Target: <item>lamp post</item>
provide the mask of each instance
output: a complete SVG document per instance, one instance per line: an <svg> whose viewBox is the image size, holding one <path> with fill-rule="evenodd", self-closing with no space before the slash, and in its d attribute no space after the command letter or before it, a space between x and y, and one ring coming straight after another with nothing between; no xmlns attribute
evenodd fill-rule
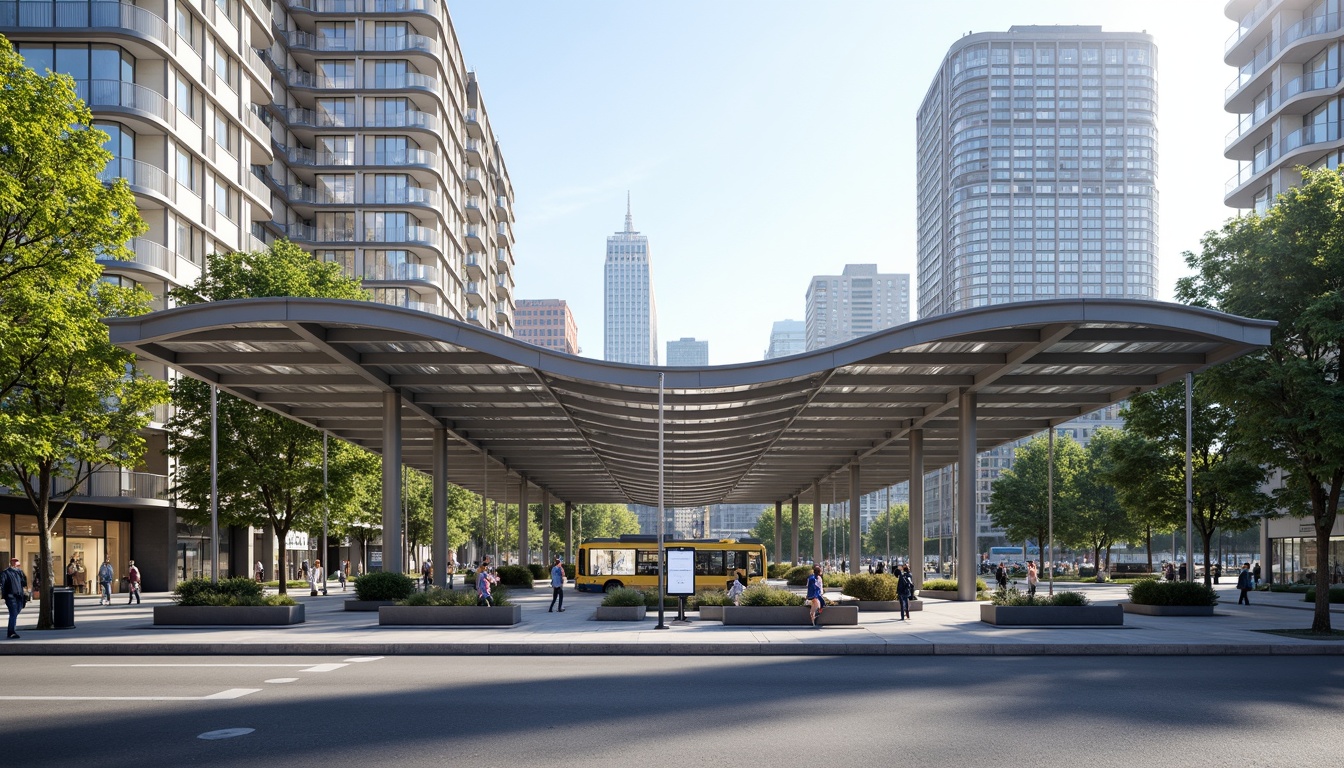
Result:
<svg viewBox="0 0 1344 768"><path fill-rule="evenodd" d="M664 388L665 373L659 371L658 380L658 546L658 622L655 629L669 629L664 620L665 572L666 566L664 532Z"/></svg>
<svg viewBox="0 0 1344 768"><path fill-rule="evenodd" d="M218 498L217 429L217 386L212 384L210 388L210 476L211 496L210 507L211 529L211 583L219 583L219 543Z"/></svg>

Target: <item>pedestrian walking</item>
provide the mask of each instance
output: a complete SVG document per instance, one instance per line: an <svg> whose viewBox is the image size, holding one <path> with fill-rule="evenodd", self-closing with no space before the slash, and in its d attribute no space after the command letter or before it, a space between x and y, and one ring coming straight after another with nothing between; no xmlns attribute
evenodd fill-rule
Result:
<svg viewBox="0 0 1344 768"><path fill-rule="evenodd" d="M1027 565L1027 577L1028 597L1034 597L1035 595L1039 579L1036 565L1033 560L1028 560Z"/></svg>
<svg viewBox="0 0 1344 768"><path fill-rule="evenodd" d="M565 575L562 563L562 558L555 557L550 571L551 581L551 585L553 592L551 603L548 612L555 608L558 600L558 608L559 612L564 612L563 601L563 588L565 580Z"/></svg>
<svg viewBox="0 0 1344 768"><path fill-rule="evenodd" d="M126 576L128 591L128 604L134 603L141 604L141 572L135 565L135 561L131 559L128 563L128 570Z"/></svg>
<svg viewBox="0 0 1344 768"><path fill-rule="evenodd" d="M483 558L481 566L476 573L476 589L478 593L478 605L493 606L493 599L491 590L492 586L498 579L491 571L489 556Z"/></svg>
<svg viewBox="0 0 1344 768"><path fill-rule="evenodd" d="M1255 590L1259 588L1260 581L1262 573L1261 566L1258 560L1253 564L1252 573Z"/></svg>
<svg viewBox="0 0 1344 768"><path fill-rule="evenodd" d="M741 597L746 588L746 577L741 569L737 569L734 578L730 581L728 586L727 595L733 602L733 606L739 606Z"/></svg>
<svg viewBox="0 0 1344 768"><path fill-rule="evenodd" d="M342 568L338 568L335 575L341 587L342 592L346 592L347 578L347 572Z"/></svg>
<svg viewBox="0 0 1344 768"><path fill-rule="evenodd" d="M308 580L309 572L309 563L306 558L301 561L300 572L300 576L301 580Z"/></svg>
<svg viewBox="0 0 1344 768"><path fill-rule="evenodd" d="M822 578L822 569L820 565L814 565L812 574L807 581L807 588L806 599L810 609L810 618L812 627L819 627L817 621L823 610L823 599L824 586Z"/></svg>
<svg viewBox="0 0 1344 768"><path fill-rule="evenodd" d="M1004 563L1000 562L995 571L996 584L1000 590L1006 590L1008 586L1008 577L1007 570Z"/></svg>
<svg viewBox="0 0 1344 768"><path fill-rule="evenodd" d="M1221 563L1214 563L1211 570L1212 576L1212 580L1214 584L1219 584L1222 570Z"/></svg>
<svg viewBox="0 0 1344 768"><path fill-rule="evenodd" d="M1250 605L1249 600L1249 593L1254 587L1254 578L1251 571L1249 562L1243 564L1242 569L1238 575L1237 586L1240 592L1238 604Z"/></svg>
<svg viewBox="0 0 1344 768"><path fill-rule="evenodd" d="M1187 564L1183 562L1179 564L1178 573L1178 577L1180 581L1185 581L1187 577Z"/></svg>
<svg viewBox="0 0 1344 768"><path fill-rule="evenodd" d="M264 568L261 561L256 561L254 565L254 569L256 581L260 583L264 581Z"/></svg>
<svg viewBox="0 0 1344 768"><path fill-rule="evenodd" d="M9 568L0 573L0 595L2 595L8 610L8 626L7 639L16 639L20 637L15 629L18 616L29 600L29 594L27 590L27 578L19 566L20 562L19 558L11 558Z"/></svg>
<svg viewBox="0 0 1344 768"><path fill-rule="evenodd" d="M310 596L318 596L319 584L325 594L325 576L320 559L315 561L308 573L308 580L310 587Z"/></svg>
<svg viewBox="0 0 1344 768"><path fill-rule="evenodd" d="M424 560L421 568L422 580L422 588L427 591L432 586L433 576L432 563L430 559Z"/></svg>
<svg viewBox="0 0 1344 768"><path fill-rule="evenodd" d="M898 597L901 615L900 620L910 620L910 601L914 596L913 578L908 565L899 568L900 574L898 578Z"/></svg>
<svg viewBox="0 0 1344 768"><path fill-rule="evenodd" d="M97 574L98 582L100 593L100 601L99 605L104 605L111 606L112 602L111 597L111 585L114 578L114 570L109 558L105 559Z"/></svg>
<svg viewBox="0 0 1344 768"><path fill-rule="evenodd" d="M447 584L449 589L455 589L455 576L456 566L455 557L450 553L449 558L445 566L445 570L447 575Z"/></svg>

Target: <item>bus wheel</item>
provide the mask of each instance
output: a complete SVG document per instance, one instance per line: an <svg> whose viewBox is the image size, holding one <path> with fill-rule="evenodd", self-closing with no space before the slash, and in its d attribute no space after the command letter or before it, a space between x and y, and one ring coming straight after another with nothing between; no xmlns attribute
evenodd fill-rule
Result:
<svg viewBox="0 0 1344 768"><path fill-rule="evenodd" d="M604 593L616 589L623 587L623 585L620 581L612 580L607 582L603 585L603 589Z"/></svg>

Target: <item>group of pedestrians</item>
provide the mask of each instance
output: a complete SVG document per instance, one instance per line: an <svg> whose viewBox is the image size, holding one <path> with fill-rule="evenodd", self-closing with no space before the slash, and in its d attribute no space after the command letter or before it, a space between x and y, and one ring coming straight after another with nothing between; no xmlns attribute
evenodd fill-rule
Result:
<svg viewBox="0 0 1344 768"><path fill-rule="evenodd" d="M818 621L824 612L825 605L823 569L821 565L814 565L812 575L807 579L805 601L808 606L811 625L815 628L820 628ZM915 589L908 565L893 567L893 572L897 574L897 590L901 621L910 620L910 600L914 597Z"/></svg>

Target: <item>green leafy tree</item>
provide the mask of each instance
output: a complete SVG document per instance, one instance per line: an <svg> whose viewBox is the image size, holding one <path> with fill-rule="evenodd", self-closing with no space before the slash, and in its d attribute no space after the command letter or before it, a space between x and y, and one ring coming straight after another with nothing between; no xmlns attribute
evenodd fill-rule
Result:
<svg viewBox="0 0 1344 768"><path fill-rule="evenodd" d="M1135 523L1110 480L1112 456L1111 446L1121 438L1121 431L1111 428L1103 428L1094 433L1084 451L1084 460L1068 496L1071 508L1065 516L1064 543L1074 547L1086 547L1092 550L1094 563L1101 564L1101 554L1116 543L1137 537L1138 531Z"/></svg>
<svg viewBox="0 0 1344 768"><path fill-rule="evenodd" d="M1004 529L1008 539L1015 542L1034 543L1044 553L1049 542L1048 472L1049 460L1048 437L1038 436L1016 450L1012 467L1002 472L992 485L989 515L994 525ZM1082 472L1086 462L1086 456L1082 447L1069 436L1056 438L1054 453L1054 521L1056 531L1061 534L1069 528L1076 506L1074 500L1078 475Z"/></svg>
<svg viewBox="0 0 1344 768"><path fill-rule="evenodd" d="M76 97L72 79L63 75L40 75L25 67L7 39L0 37L0 484L23 491L39 521L39 570L34 588L42 589L37 628L52 627L53 534L71 498L102 468L135 468L146 450L140 431L148 424L150 409L166 400L166 387L135 370L133 356L110 345L102 317L139 314L147 309L147 293L100 284L97 257L122 258L131 255L124 243L146 229L124 179L105 186L98 177L112 155L102 148L108 135L93 128L91 111Z"/></svg>
<svg viewBox="0 0 1344 768"><path fill-rule="evenodd" d="M1152 542L1154 533L1169 533L1184 525L1184 493L1183 476L1179 486L1171 482L1171 467L1158 444L1133 431L1126 429L1121 431L1106 446L1109 455L1102 465L1102 477L1115 491L1120 502L1128 512L1130 520L1135 528L1135 536L1143 539L1147 556L1147 571L1153 573Z"/></svg>
<svg viewBox="0 0 1344 768"><path fill-rule="evenodd" d="M220 522L270 528L282 541L291 530L310 530L319 525L323 502L322 435L314 429L222 393L218 402L218 477ZM261 252L209 255L203 276L189 286L172 291L173 298L183 304L231 299L277 296L300 296L351 299L367 299L358 281L344 278L338 264L317 262L292 243L282 241ZM173 386L174 415L168 426L172 437L167 453L179 461L175 489L184 506L178 512L192 522L205 522L210 504L210 388L204 382L183 378ZM349 486L351 495L358 493L356 474L364 464L329 464L328 488ZM278 554L281 573L287 573L287 553L282 546ZM280 579L280 592L286 592L286 580Z"/></svg>
<svg viewBox="0 0 1344 768"><path fill-rule="evenodd" d="M85 294L102 273L95 258L130 258L126 243L146 230L125 179L105 186L99 176L112 156L103 146L109 136L93 127L92 113L76 96L73 79L63 74L41 75L26 67L7 39L0 35L0 400L26 380L47 352L62 345L68 353L71 329L78 327L85 313L81 306L67 304L66 292Z"/></svg>
<svg viewBox="0 0 1344 768"><path fill-rule="evenodd" d="M1270 507L1273 499L1259 490L1267 475L1262 466L1250 459L1232 432L1237 419L1231 411L1212 399L1208 378L1206 374L1196 377L1192 394L1191 431L1193 482L1192 524L1200 539L1205 563L1210 563L1211 543L1219 530L1242 531L1255 524ZM1138 452L1139 462L1134 468L1118 461L1110 471L1121 488L1131 481L1156 491L1154 499L1167 505L1166 519L1185 524L1185 384L1177 383L1133 397L1123 414L1126 430L1151 443L1153 452L1163 460L1157 467L1146 466L1145 452ZM1135 471L1155 471L1152 477L1134 477ZM1205 585L1211 585L1210 568L1205 568ZM1117 471L1129 469L1129 473L1118 475Z"/></svg>
<svg viewBox="0 0 1344 768"><path fill-rule="evenodd" d="M771 562L784 562L784 557L793 555L793 507L786 507L782 519L784 524L779 540L784 549L776 559L774 551L775 545L775 510L771 508L761 509L761 516L756 519L756 525L751 528L751 535L763 541ZM798 504L798 556L806 560L812 556L812 504Z"/></svg>
<svg viewBox="0 0 1344 768"><path fill-rule="evenodd" d="M623 504L576 504L573 511L574 517L576 544L599 538L612 538L627 534L639 534L640 528L638 517Z"/></svg>
<svg viewBox="0 0 1344 768"><path fill-rule="evenodd" d="M886 556L888 550L898 556L902 553L908 553L909 545L909 504L894 504L870 522L869 529L863 540L864 554Z"/></svg>

